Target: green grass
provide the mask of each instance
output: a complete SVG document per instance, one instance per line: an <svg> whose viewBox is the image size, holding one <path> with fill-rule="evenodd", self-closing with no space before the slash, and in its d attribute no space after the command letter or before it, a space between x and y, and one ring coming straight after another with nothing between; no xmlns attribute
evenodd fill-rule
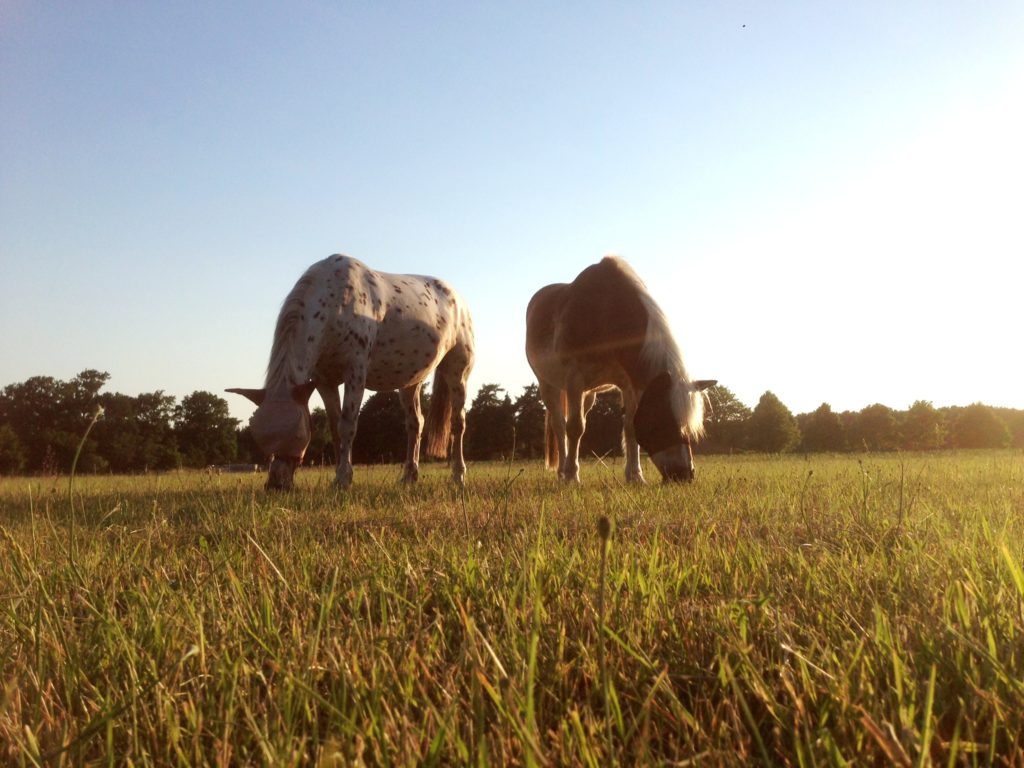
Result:
<svg viewBox="0 0 1024 768"><path fill-rule="evenodd" d="M191 473L125 478L77 477L69 506L67 478L0 479L0 760L13 765L390 764L526 764L1024 765L1024 456L1015 451L960 454L701 458L696 483L688 487L624 487L619 466L586 464L581 488L563 488L536 463L471 465L465 497L450 485L444 467L429 464L415 489L398 486L398 468L359 468L350 494L336 493L329 472L301 472L294 493L268 497L261 477ZM598 519L603 515L613 522L603 574Z"/></svg>

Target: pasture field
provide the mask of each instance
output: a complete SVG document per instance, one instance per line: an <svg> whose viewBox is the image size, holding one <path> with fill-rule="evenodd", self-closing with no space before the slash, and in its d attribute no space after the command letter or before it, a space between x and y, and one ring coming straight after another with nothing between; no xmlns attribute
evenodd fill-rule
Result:
<svg viewBox="0 0 1024 768"><path fill-rule="evenodd" d="M75 479L70 504L68 477L0 479L0 761L13 765L421 765L1024 765L1024 454L1009 452L791 457L699 457L694 485L624 487L620 464L586 463L581 487L563 488L537 463L470 465L465 495L450 485L443 465L426 465L418 487L398 486L398 467L358 468L351 492L334 492L329 471L300 471L294 493L267 496L259 476L194 474ZM598 533L602 516L611 523L606 546Z"/></svg>

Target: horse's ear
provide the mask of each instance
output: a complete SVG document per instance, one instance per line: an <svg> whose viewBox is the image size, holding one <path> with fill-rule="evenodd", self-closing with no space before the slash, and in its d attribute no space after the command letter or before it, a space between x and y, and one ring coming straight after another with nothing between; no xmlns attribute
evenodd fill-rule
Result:
<svg viewBox="0 0 1024 768"><path fill-rule="evenodd" d="M239 394L247 398L258 406L262 404L266 393L265 389L230 388L225 390L227 392Z"/></svg>
<svg viewBox="0 0 1024 768"><path fill-rule="evenodd" d="M697 391L703 391L717 384L717 380L698 380L692 383Z"/></svg>
<svg viewBox="0 0 1024 768"><path fill-rule="evenodd" d="M305 405L308 401L316 387L316 385L311 381L306 382L306 383L294 386L292 390L292 396L295 401L301 404Z"/></svg>

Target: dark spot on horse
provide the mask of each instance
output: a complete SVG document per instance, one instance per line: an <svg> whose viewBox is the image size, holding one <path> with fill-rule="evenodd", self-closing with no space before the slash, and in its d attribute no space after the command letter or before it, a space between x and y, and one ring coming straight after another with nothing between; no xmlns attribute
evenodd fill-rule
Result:
<svg viewBox="0 0 1024 768"><path fill-rule="evenodd" d="M315 337L311 335L307 337L307 341L310 343L314 342L315 338Z"/></svg>

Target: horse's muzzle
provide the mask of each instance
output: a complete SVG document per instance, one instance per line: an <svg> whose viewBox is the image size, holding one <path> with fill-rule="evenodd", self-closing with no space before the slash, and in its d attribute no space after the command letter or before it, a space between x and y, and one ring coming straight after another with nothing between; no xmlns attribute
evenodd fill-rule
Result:
<svg viewBox="0 0 1024 768"><path fill-rule="evenodd" d="M693 482L695 475L694 471L692 467L677 467L662 472L663 480L664 483L684 482Z"/></svg>
<svg viewBox="0 0 1024 768"><path fill-rule="evenodd" d="M267 481L265 485L265 490L270 491L291 491L294 485L294 475L295 469L298 464L298 460L293 458L285 457L274 457L269 468Z"/></svg>

